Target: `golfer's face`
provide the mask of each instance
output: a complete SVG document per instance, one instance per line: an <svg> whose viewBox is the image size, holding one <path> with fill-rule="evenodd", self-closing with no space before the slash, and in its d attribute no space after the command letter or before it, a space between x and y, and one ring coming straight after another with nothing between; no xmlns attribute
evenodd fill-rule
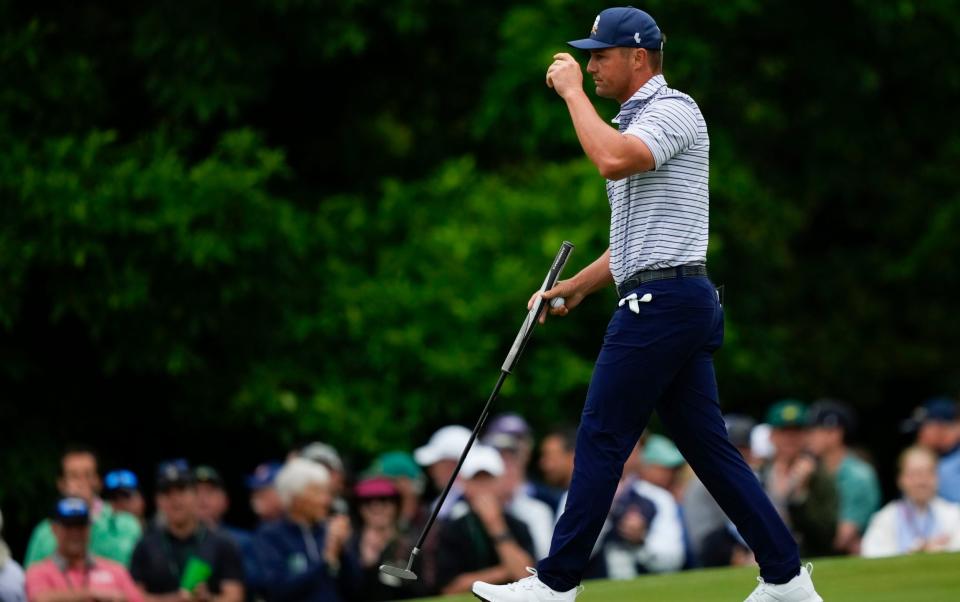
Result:
<svg viewBox="0 0 960 602"><path fill-rule="evenodd" d="M630 84L633 61L631 54L619 48L608 48L604 49L591 51L591 56L586 69L593 79L597 95L603 98L618 98L624 95Z"/></svg>

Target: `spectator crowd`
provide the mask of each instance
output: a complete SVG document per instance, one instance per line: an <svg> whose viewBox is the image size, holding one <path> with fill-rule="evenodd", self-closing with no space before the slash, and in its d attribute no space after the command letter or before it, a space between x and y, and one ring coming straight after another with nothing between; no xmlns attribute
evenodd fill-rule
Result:
<svg viewBox="0 0 960 602"><path fill-rule="evenodd" d="M417 560L418 581L403 581L379 572L381 563L403 563L437 503L435 495L448 481L471 434L465 426L444 426L416 450L385 452L363 471L350 473L335 448L317 441L290 453L284 462L265 462L254 469L245 482L258 524L248 530L223 522L230 503L226 484L216 468L176 459L160 462L150 487L129 469L114 469L102 477L95 452L75 447L64 452L56 485L60 495L47 518L34 528L21 565L0 538L0 602L266 601L369 602L468 592L473 581L506 582L526 577L527 569L548 553L553 526L562 510L574 469L575 427L556 427L535 440L527 421L514 413L494 417L466 459ZM761 425L745 415L727 415L727 432L796 536L804 556L857 555L868 557L960 550L960 418L955 400L937 397L921 405L903 425L916 439L898 458L897 497L884 506L877 473L868 456L849 445L859 420L847 403L824 399L809 405L790 398L771 405ZM753 564L751 551L667 435L648 432L625 464L618 492L592 558L589 577L620 579L698 567ZM535 457L539 478L532 478Z"/></svg>

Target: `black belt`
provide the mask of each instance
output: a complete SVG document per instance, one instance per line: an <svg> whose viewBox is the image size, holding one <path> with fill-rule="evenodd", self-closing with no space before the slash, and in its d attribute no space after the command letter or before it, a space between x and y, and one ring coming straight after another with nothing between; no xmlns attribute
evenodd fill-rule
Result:
<svg viewBox="0 0 960 602"><path fill-rule="evenodd" d="M707 270L705 265L683 265L678 267L650 270L643 270L636 272L617 286L618 293L621 299L630 292L645 283L653 281L698 276L707 276Z"/></svg>

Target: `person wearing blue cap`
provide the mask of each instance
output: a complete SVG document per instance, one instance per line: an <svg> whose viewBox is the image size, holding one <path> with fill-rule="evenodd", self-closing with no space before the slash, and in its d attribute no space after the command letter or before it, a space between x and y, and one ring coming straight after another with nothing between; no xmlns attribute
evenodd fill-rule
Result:
<svg viewBox="0 0 960 602"><path fill-rule="evenodd" d="M588 37L568 44L591 53L587 68L598 96L617 100L621 106L613 129L598 114L584 90L582 69L569 53L556 54L546 73L546 84L564 100L581 147L605 180L611 211L609 249L579 273L530 298L530 307L539 295L550 301L549 315L565 316L589 295L615 283L620 301L612 317L595 367L581 419L576 446L574 474L564 511L555 528L549 556L539 562L535 575L503 587L477 581L472 589L476 596L489 602L571 601L576 598L585 569L612 502L623 466L655 408L683 455L750 545L760 565L761 583L747 599L753 602L819 602L807 567L801 567L797 544L737 449L729 441L720 411L712 355L723 343L723 315L719 293L707 276L709 141L706 123L695 100L668 86L662 70L665 37L650 14L630 6L606 9L595 18Z"/></svg>
<svg viewBox="0 0 960 602"><path fill-rule="evenodd" d="M261 463L255 468L253 473L246 478L246 484L250 492L250 502L251 508L256 515L261 525L283 518L284 512L282 503L274 485L275 478L282 467L282 463L275 461Z"/></svg>
<svg viewBox="0 0 960 602"><path fill-rule="evenodd" d="M139 489L139 481L136 475L132 471L124 469L117 469L106 474L103 481L103 489L102 498L117 512L126 512L137 518L142 528L146 525L145 508L145 501Z"/></svg>
<svg viewBox="0 0 960 602"><path fill-rule="evenodd" d="M99 476L97 456L91 448L79 446L69 448L61 455L60 472L56 482L60 494L66 497L77 497L83 499L89 507L91 516L90 551L98 556L119 562L125 565L129 563L134 548L142 533L141 525L135 517L124 512L117 512L108 504L104 503L100 496L103 484ZM26 568L55 554L57 543L50 520L46 519L37 525L31 535L26 553L25 562Z"/></svg>
<svg viewBox="0 0 960 602"><path fill-rule="evenodd" d="M916 443L937 453L941 457L937 468L939 483L939 495L948 501L960 503L960 408L955 400L944 396L930 398L914 411L910 419L904 422L903 426L905 431L916 431Z"/></svg>

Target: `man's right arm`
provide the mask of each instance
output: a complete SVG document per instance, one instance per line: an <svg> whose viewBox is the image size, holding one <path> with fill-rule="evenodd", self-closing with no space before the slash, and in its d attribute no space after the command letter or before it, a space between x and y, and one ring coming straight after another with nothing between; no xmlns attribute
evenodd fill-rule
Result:
<svg viewBox="0 0 960 602"><path fill-rule="evenodd" d="M564 305L557 307L550 307L550 315L565 316L587 296L614 282L610 267L610 247L593 262L569 279L557 282L553 288L541 294L547 301L560 296L565 300ZM539 293L533 295L528 303L528 309L532 307ZM541 323L545 322L546 312L540 318Z"/></svg>

